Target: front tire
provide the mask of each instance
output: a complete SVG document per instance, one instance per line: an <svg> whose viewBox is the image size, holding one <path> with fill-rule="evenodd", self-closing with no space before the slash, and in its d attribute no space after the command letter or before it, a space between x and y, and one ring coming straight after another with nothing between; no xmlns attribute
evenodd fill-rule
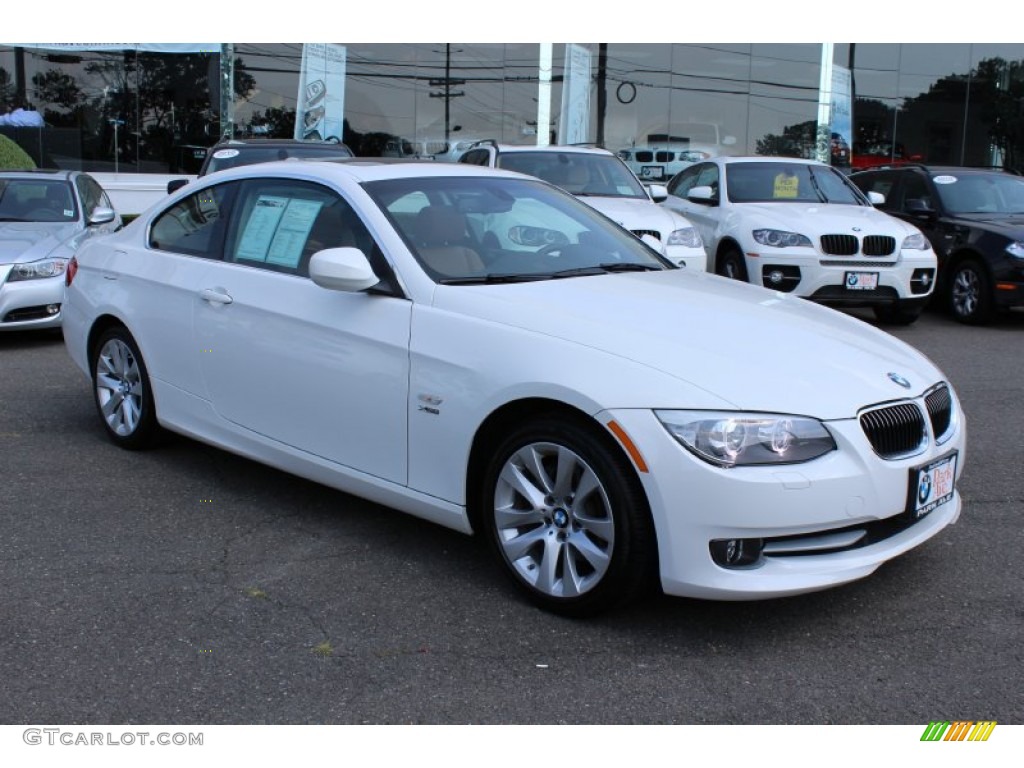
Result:
<svg viewBox="0 0 1024 768"><path fill-rule="evenodd" d="M716 267L716 274L725 277L738 280L744 282L748 282L748 275L743 254L737 248L729 248L720 255Z"/></svg>
<svg viewBox="0 0 1024 768"><path fill-rule="evenodd" d="M985 270L977 261L971 259L957 264L949 278L947 300L949 309L955 319L966 324L983 324L992 320L994 303L990 281Z"/></svg>
<svg viewBox="0 0 1024 768"><path fill-rule="evenodd" d="M147 448L156 443L160 430L156 418L151 387L146 367L135 341L127 329L117 326L105 331L94 346L91 363L93 378L94 401L108 437L119 447L132 450Z"/></svg>
<svg viewBox="0 0 1024 768"><path fill-rule="evenodd" d="M636 597L647 588L656 570L656 549L648 502L632 465L607 435L580 421L553 414L521 425L500 441L486 470L480 502L485 536L508 576L535 605L562 615L581 617L597 614Z"/></svg>

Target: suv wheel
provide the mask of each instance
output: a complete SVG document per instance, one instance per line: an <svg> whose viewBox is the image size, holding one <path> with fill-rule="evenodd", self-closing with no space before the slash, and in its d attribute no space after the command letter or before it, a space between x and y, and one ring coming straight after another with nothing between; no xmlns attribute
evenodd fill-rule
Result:
<svg viewBox="0 0 1024 768"><path fill-rule="evenodd" d="M993 313L993 301L989 279L983 267L976 260L970 259L956 265L948 280L948 306L956 320L970 324L981 324L989 321Z"/></svg>
<svg viewBox="0 0 1024 768"><path fill-rule="evenodd" d="M729 278L739 280L744 282L748 282L748 278L744 256L739 250L733 247L726 250L719 256L716 268L716 274Z"/></svg>

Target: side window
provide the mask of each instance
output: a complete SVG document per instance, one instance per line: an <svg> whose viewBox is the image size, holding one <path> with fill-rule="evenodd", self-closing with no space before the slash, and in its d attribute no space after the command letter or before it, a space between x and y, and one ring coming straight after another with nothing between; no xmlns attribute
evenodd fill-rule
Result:
<svg viewBox="0 0 1024 768"><path fill-rule="evenodd" d="M84 208L84 214L87 218L96 207L100 206L99 198L89 183L87 177L81 176L76 178L76 186Z"/></svg>
<svg viewBox="0 0 1024 768"><path fill-rule="evenodd" d="M489 152L485 149L476 149L465 152L458 162L481 166L489 166Z"/></svg>
<svg viewBox="0 0 1024 768"><path fill-rule="evenodd" d="M717 165L709 163L697 167L700 169L695 186L710 186L716 198L719 193L719 170Z"/></svg>
<svg viewBox="0 0 1024 768"><path fill-rule="evenodd" d="M695 186L701 169L700 166L695 165L686 169L674 177L670 182L668 186L668 191L671 195L685 199L687 194L691 188Z"/></svg>
<svg viewBox="0 0 1024 768"><path fill-rule="evenodd" d="M896 178L895 174L887 174L885 175L874 174L864 177L858 177L857 186L866 194L869 192L876 192L885 196L885 203L880 207L884 210L893 210L896 206L895 194L896 182Z"/></svg>
<svg viewBox="0 0 1024 768"><path fill-rule="evenodd" d="M229 183L206 188L187 197L162 213L153 222L149 235L149 244L152 248L212 259L221 258L227 214L237 184Z"/></svg>
<svg viewBox="0 0 1024 768"><path fill-rule="evenodd" d="M372 237L351 206L334 191L315 183L282 179L258 179L244 182L239 191L233 222L225 253L225 260L253 267L307 277L309 260L316 251L339 247L354 247L360 249L369 259L376 250Z"/></svg>
<svg viewBox="0 0 1024 768"><path fill-rule="evenodd" d="M903 183L902 208L905 211L910 200L918 200L929 209L934 209L934 205L925 181L921 176L916 173L911 172L903 175Z"/></svg>

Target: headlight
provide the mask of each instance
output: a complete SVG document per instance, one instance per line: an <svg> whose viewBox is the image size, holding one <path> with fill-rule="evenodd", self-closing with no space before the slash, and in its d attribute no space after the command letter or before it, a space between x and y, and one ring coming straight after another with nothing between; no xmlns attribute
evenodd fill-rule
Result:
<svg viewBox="0 0 1024 768"><path fill-rule="evenodd" d="M674 230L668 237L667 245L674 246L683 246L691 248L695 248L702 247L703 245L700 235L696 228L691 227Z"/></svg>
<svg viewBox="0 0 1024 768"><path fill-rule="evenodd" d="M835 441L824 425L817 420L797 416L728 412L656 410L655 414L670 434L686 448L705 461L721 467L800 463L810 461L836 449Z"/></svg>
<svg viewBox="0 0 1024 768"><path fill-rule="evenodd" d="M31 262L14 265L6 281L13 282L56 277L64 274L68 260L61 258L49 258Z"/></svg>
<svg viewBox="0 0 1024 768"><path fill-rule="evenodd" d="M806 236L792 232L769 229L759 229L753 231L753 236L756 242L763 245L780 248L791 247L812 247L812 243Z"/></svg>
<svg viewBox="0 0 1024 768"><path fill-rule="evenodd" d="M905 238L901 247L904 250L927 250L929 247L929 243L922 233L916 233Z"/></svg>
<svg viewBox="0 0 1024 768"><path fill-rule="evenodd" d="M1009 244L1005 250L1011 256L1018 259L1024 259L1024 242L1017 241Z"/></svg>

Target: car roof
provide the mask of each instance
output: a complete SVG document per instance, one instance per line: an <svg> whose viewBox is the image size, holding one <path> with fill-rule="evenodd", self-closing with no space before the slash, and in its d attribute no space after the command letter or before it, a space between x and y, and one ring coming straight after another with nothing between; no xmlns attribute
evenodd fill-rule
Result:
<svg viewBox="0 0 1024 768"><path fill-rule="evenodd" d="M401 178L471 176L528 179L522 174L479 166L459 163L443 163L426 159L404 158L379 158L353 157L349 158L299 158L238 166L208 175L203 180L223 180L264 176L318 176L327 180L363 182Z"/></svg>
<svg viewBox="0 0 1024 768"><path fill-rule="evenodd" d="M245 139L230 139L219 142L212 148L239 148L247 146L259 147L280 146L322 146L326 147L339 146L345 146L337 142L332 142L323 140L315 141L280 138L247 138Z"/></svg>
<svg viewBox="0 0 1024 768"><path fill-rule="evenodd" d="M567 153L573 153L616 156L611 151L590 145L546 145L542 146L532 145L523 145L501 144L489 141L481 141L469 149L474 149L487 146L493 146L501 153L534 152Z"/></svg>
<svg viewBox="0 0 1024 768"><path fill-rule="evenodd" d="M758 155L750 156L723 156L710 157L705 162L717 161L726 164L761 163L768 162L801 165L818 166L831 167L826 163L812 159L781 156Z"/></svg>
<svg viewBox="0 0 1024 768"><path fill-rule="evenodd" d="M81 175L79 171L56 169L26 169L22 170L0 170L0 178L15 178L26 179L39 178L45 176L55 177L64 180L69 180L77 175Z"/></svg>
<svg viewBox="0 0 1024 768"><path fill-rule="evenodd" d="M872 173L914 170L923 171L931 176L944 175L964 175L971 174L975 175L992 174L1018 176L1019 174L1002 168L940 165L930 165L918 163L903 163L901 164L884 164L861 170L850 176Z"/></svg>

